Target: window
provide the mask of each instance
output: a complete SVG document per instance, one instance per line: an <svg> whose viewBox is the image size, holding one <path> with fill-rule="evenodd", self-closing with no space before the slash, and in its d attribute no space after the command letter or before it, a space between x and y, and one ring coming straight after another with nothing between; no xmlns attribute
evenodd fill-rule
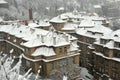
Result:
<svg viewBox="0 0 120 80"><path fill-rule="evenodd" d="M117 70L117 67L119 67L118 63L113 62L112 65L112 70Z"/></svg>
<svg viewBox="0 0 120 80"><path fill-rule="evenodd" d="M59 53L62 53L62 48L59 48Z"/></svg>
<svg viewBox="0 0 120 80"><path fill-rule="evenodd" d="M114 47L120 48L120 43L116 42L115 41Z"/></svg>
<svg viewBox="0 0 120 80"><path fill-rule="evenodd" d="M64 60L60 60L59 63L59 67L63 67L68 65L68 60L66 59L62 59Z"/></svg>
<svg viewBox="0 0 120 80"><path fill-rule="evenodd" d="M120 57L120 53L116 53L116 57Z"/></svg>
<svg viewBox="0 0 120 80"><path fill-rule="evenodd" d="M106 41L104 40L102 40L102 44L106 44Z"/></svg>
<svg viewBox="0 0 120 80"><path fill-rule="evenodd" d="M114 72L113 71L112 76L115 80L116 79L119 77L118 73Z"/></svg>
<svg viewBox="0 0 120 80"><path fill-rule="evenodd" d="M64 47L64 51L66 54L67 50L67 47Z"/></svg>
<svg viewBox="0 0 120 80"><path fill-rule="evenodd" d="M0 38L3 38L4 36L1 32L0 34Z"/></svg>
<svg viewBox="0 0 120 80"><path fill-rule="evenodd" d="M120 42L119 44L119 49L120 47Z"/></svg>
<svg viewBox="0 0 120 80"><path fill-rule="evenodd" d="M104 66L105 68L104 67L105 71L104 69L105 73L109 74L108 73L108 70L109 68L107 64Z"/></svg>
<svg viewBox="0 0 120 80"><path fill-rule="evenodd" d="M69 57L71 58L68 58L69 62L74 64L74 60L73 57Z"/></svg>
<svg viewBox="0 0 120 80"><path fill-rule="evenodd" d="M55 69L54 68L54 63L52 61L51 66L51 70Z"/></svg>
<svg viewBox="0 0 120 80"><path fill-rule="evenodd" d="M79 17L78 19L77 17L77 21L80 21Z"/></svg>

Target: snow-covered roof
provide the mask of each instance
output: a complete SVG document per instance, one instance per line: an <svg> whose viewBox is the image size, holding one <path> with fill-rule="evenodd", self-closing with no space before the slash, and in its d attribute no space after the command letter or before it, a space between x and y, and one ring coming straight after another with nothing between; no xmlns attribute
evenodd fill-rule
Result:
<svg viewBox="0 0 120 80"><path fill-rule="evenodd" d="M80 13L76 14L69 12L67 13L65 13L61 14L61 19L72 18L82 18Z"/></svg>
<svg viewBox="0 0 120 80"><path fill-rule="evenodd" d="M46 7L47 10L50 10L50 7Z"/></svg>
<svg viewBox="0 0 120 80"><path fill-rule="evenodd" d="M76 30L76 33L82 35L91 37L98 38L102 37L102 36L110 34L112 31L111 29L106 27L102 25L99 25L95 26L91 28L80 28ZM95 34L92 34L93 33Z"/></svg>
<svg viewBox="0 0 120 80"><path fill-rule="evenodd" d="M115 48L114 47L114 41L110 40L112 41L110 41L103 46L111 49Z"/></svg>
<svg viewBox="0 0 120 80"><path fill-rule="evenodd" d="M22 38L22 39L28 41L24 43L22 43L20 44L26 47L33 48L31 47L45 46L49 46L47 47L52 46L56 47L59 46L70 45L70 41L75 41L78 39L74 37L69 35L70 34L60 33L58 32L57 34L55 31L49 30L51 31L47 31L40 29L35 28L31 28L28 26L15 24L13 25L4 25L0 26L0 31L3 31L13 35L17 37ZM76 51L78 46L74 44L78 44L76 43L72 43L73 46L71 47L74 47L74 51L75 49ZM70 49L73 50L73 48Z"/></svg>
<svg viewBox="0 0 120 80"><path fill-rule="evenodd" d="M49 62L62 59L65 58L77 55L80 55L80 53L75 53L77 54L73 54L68 56L69 55L58 58L48 60L46 59L37 59L37 60L26 57L23 53L22 55L23 57L28 60L34 62L43 60L45 62Z"/></svg>
<svg viewBox="0 0 120 80"><path fill-rule="evenodd" d="M4 4L9 3L4 0L0 0L0 4Z"/></svg>
<svg viewBox="0 0 120 80"><path fill-rule="evenodd" d="M87 29L83 28L79 28L81 29L77 29L76 32L78 34L85 35L87 33Z"/></svg>
<svg viewBox="0 0 120 80"><path fill-rule="evenodd" d="M112 33L112 36L118 35L116 36L120 37L120 29L117 30Z"/></svg>
<svg viewBox="0 0 120 80"><path fill-rule="evenodd" d="M29 26L32 28L39 27L43 27L52 25L48 22L44 21L39 21L38 25L37 23L30 22L28 25Z"/></svg>
<svg viewBox="0 0 120 80"><path fill-rule="evenodd" d="M82 16L83 19L87 20L98 21L102 21L107 19L103 17L98 17L100 16L94 13L94 15L86 15Z"/></svg>
<svg viewBox="0 0 120 80"><path fill-rule="evenodd" d="M120 58L111 57L107 57L102 54L103 53L94 52L95 54L104 58L114 60L120 62Z"/></svg>
<svg viewBox="0 0 120 80"><path fill-rule="evenodd" d="M64 7L59 7L57 10L59 11L64 10Z"/></svg>
<svg viewBox="0 0 120 80"><path fill-rule="evenodd" d="M120 29L119 29L115 31L113 31L107 35L105 35L102 37L100 38L107 39L111 39L115 41L120 42Z"/></svg>
<svg viewBox="0 0 120 80"><path fill-rule="evenodd" d="M82 20L79 26L80 27L94 27L94 22L91 20Z"/></svg>
<svg viewBox="0 0 120 80"><path fill-rule="evenodd" d="M72 41L77 40L77 38L71 35L67 34L66 33L66 37L67 35L70 41L72 40L74 40Z"/></svg>
<svg viewBox="0 0 120 80"><path fill-rule="evenodd" d="M94 5L94 8L101 8L101 5Z"/></svg>
<svg viewBox="0 0 120 80"><path fill-rule="evenodd" d="M27 25L34 28L35 27L41 27L35 23L30 23Z"/></svg>
<svg viewBox="0 0 120 80"><path fill-rule="evenodd" d="M23 39L28 41L36 38L38 34L41 35L39 34L45 35L49 32L41 29L31 28L29 26L21 25L18 26L18 24L13 24L15 25L4 25L0 26L0 31L6 32L12 35L16 35L15 36Z"/></svg>
<svg viewBox="0 0 120 80"><path fill-rule="evenodd" d="M58 23L65 23L67 21L65 21L60 18L62 16L58 16L53 18L49 21L51 22Z"/></svg>
<svg viewBox="0 0 120 80"><path fill-rule="evenodd" d="M32 54L32 56L41 56L39 55L48 56L52 56L56 55L53 49L54 48L44 47L39 47L41 48L37 48Z"/></svg>
<svg viewBox="0 0 120 80"><path fill-rule="evenodd" d="M42 45L51 46L58 46L69 45L70 44L69 41L68 41L60 34L55 33L53 32L49 32L48 34L44 36L42 35L37 35L39 36L35 39L29 41L23 44L24 46L29 47L42 46Z"/></svg>
<svg viewBox="0 0 120 80"><path fill-rule="evenodd" d="M120 0L108 0L106 1L113 3L111 2L116 2L120 1Z"/></svg>
<svg viewBox="0 0 120 80"><path fill-rule="evenodd" d="M86 32L86 29L87 31L91 31L91 32L99 32L99 33L108 34L112 32L112 30L110 28L107 28L107 27L103 26L101 22L100 23L97 23L99 20L105 20L105 18L102 17L99 17L99 16L83 16L84 20L82 20L80 24L79 27L84 27L84 30ZM91 26L91 28L87 28L87 25L89 27ZM98 20L98 21L97 21ZM78 31L79 31L79 30ZM81 30L80 30L81 31ZM82 32L83 32L83 31ZM79 33L80 33L80 32Z"/></svg>
<svg viewBox="0 0 120 80"><path fill-rule="evenodd" d="M50 26L51 24L48 22L44 21L40 21L39 24L39 26L43 26L42 27L46 26Z"/></svg>
<svg viewBox="0 0 120 80"><path fill-rule="evenodd" d="M109 35L105 35L100 38L104 39L111 39L111 34L107 34ZM112 33L112 32L111 31L111 33Z"/></svg>
<svg viewBox="0 0 120 80"><path fill-rule="evenodd" d="M111 29L102 25L98 25L92 28L89 28L89 31L101 33L105 34L109 34L113 31Z"/></svg>
<svg viewBox="0 0 120 80"><path fill-rule="evenodd" d="M62 30L74 30L79 26L77 24L68 22L66 24L65 22L64 28L63 26Z"/></svg>
<svg viewBox="0 0 120 80"><path fill-rule="evenodd" d="M112 39L115 41L120 42L120 29L119 29L115 31L113 31L113 34L112 32L110 36L111 38Z"/></svg>
<svg viewBox="0 0 120 80"><path fill-rule="evenodd" d="M79 45L78 47L77 42L76 43L75 41L71 43L70 46L70 51L74 51L78 50Z"/></svg>
<svg viewBox="0 0 120 80"><path fill-rule="evenodd" d="M103 17L93 17L92 20L95 21L100 21L107 20Z"/></svg>

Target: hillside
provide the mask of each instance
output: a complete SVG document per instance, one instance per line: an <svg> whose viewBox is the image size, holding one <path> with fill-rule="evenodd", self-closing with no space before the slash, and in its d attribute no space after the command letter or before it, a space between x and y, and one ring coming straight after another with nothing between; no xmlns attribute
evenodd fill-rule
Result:
<svg viewBox="0 0 120 80"><path fill-rule="evenodd" d="M45 17L50 18L64 12L69 11L73 11L73 7L75 7L76 6L79 11L80 9L80 4L79 0L76 0L76 3L74 0L69 1L70 0L51 0L53 1L49 0L5 0L7 1L9 5L9 9L0 8L0 15L3 16L3 15L7 17L8 18L10 17L12 19L28 19L28 9L31 8L33 9L33 13L34 19L38 19L47 18ZM73 2L73 1L75 2L75 6Z"/></svg>

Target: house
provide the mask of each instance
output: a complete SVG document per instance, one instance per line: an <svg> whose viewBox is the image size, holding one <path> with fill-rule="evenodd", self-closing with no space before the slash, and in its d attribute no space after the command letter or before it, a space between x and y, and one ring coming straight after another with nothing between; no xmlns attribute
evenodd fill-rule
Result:
<svg viewBox="0 0 120 80"><path fill-rule="evenodd" d="M40 69L40 73L39 74L43 77L49 77L52 71L55 70L59 70L63 72L64 74L69 72L74 67L70 66L74 64L77 65L79 65L79 55L80 55L77 44L77 38L74 37L69 35L69 34L62 33L57 31L52 27L48 31L38 28L32 27L25 25L22 24L18 22L16 23L15 23L7 25L1 25L0 28L0 53L3 54L8 54L9 56L19 58L20 55L22 55L22 59L23 61L22 66L27 70L32 67L32 71L37 74ZM74 77L79 75L79 72L78 72L72 76L74 76Z"/></svg>
<svg viewBox="0 0 120 80"><path fill-rule="evenodd" d="M119 51L120 45L120 40L119 38L120 32L119 32L120 30L116 30L118 31L113 31L111 34L101 37L100 40L95 42L94 44L92 53L94 58L94 74L96 79L106 79L106 80L110 79L115 80L119 80L120 76L119 78L120 75L119 72L120 72L119 68L118 68L120 64L119 54L120 50Z"/></svg>
<svg viewBox="0 0 120 80"><path fill-rule="evenodd" d="M8 2L7 2L4 0L0 0L0 8L8 8L9 7Z"/></svg>
<svg viewBox="0 0 120 80"><path fill-rule="evenodd" d="M79 49L81 50L80 60L80 64L79 65L83 67L85 67L90 71L88 72L92 74L94 73L93 71L94 67L93 69L94 63L94 57L92 53L90 52L93 52L94 48L92 47L94 43L94 42L99 41L99 37L100 38L111 33L113 31L108 27L109 23L110 22L107 22L106 18L102 17L99 17L97 14L93 13L85 14L81 14L65 13L67 14L58 15L60 16L59 19L66 21L63 25L61 29L58 30L64 32L71 34L70 35L74 36L78 38L77 43L79 45ZM59 26L55 26L53 27L57 27Z"/></svg>

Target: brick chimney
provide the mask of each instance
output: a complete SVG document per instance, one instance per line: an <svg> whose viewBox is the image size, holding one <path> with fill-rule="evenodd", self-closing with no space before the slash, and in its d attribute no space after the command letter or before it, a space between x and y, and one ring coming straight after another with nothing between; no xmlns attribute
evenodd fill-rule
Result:
<svg viewBox="0 0 120 80"><path fill-rule="evenodd" d="M26 26L28 26L28 21L26 20L24 21L23 21Z"/></svg>
<svg viewBox="0 0 120 80"><path fill-rule="evenodd" d="M32 8L30 8L29 11L29 20L32 20L33 19Z"/></svg>

